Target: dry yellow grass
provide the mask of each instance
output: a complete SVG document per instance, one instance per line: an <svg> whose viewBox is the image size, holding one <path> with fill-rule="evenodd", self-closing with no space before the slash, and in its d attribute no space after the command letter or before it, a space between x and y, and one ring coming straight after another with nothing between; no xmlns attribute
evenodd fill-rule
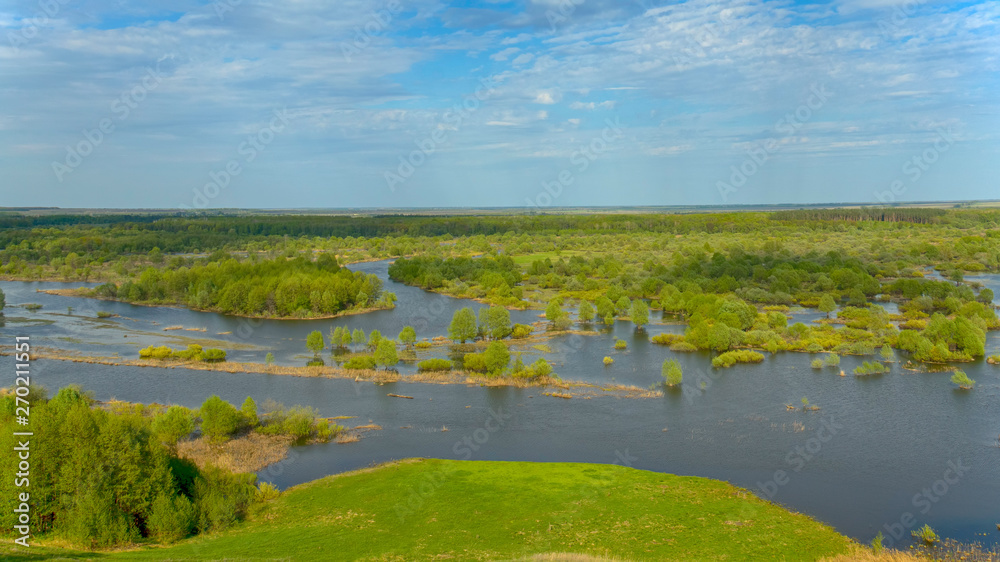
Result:
<svg viewBox="0 0 1000 562"><path fill-rule="evenodd" d="M221 444L215 444L203 437L198 439L179 442L177 446L178 455L191 461L201 468L210 464L236 472L256 472L285 458L293 440L292 436L278 435L267 435L251 432L241 437L227 441Z"/></svg>
<svg viewBox="0 0 1000 562"><path fill-rule="evenodd" d="M458 371L414 373L405 377L394 371L376 370L349 370L333 366L296 367L288 366L271 366L261 363L247 363L233 362L209 363L199 361L127 359L115 356L90 356L71 351L42 347L37 347L32 355L32 359L38 358L104 365L173 368L234 373L258 373L289 376L312 377L345 378L376 383L401 382L440 384L463 384L490 387L541 388L558 388L575 397L589 397L601 395L612 395L625 398L651 398L663 396L663 391L645 389L631 385L599 384L563 380L551 377L541 377L530 379L507 377L492 377ZM0 356L11 355L10 351L0 351Z"/></svg>

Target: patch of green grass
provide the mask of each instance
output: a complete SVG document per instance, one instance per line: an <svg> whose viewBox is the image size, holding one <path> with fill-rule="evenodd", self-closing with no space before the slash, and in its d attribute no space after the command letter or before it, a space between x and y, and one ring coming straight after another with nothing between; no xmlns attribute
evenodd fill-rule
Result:
<svg viewBox="0 0 1000 562"><path fill-rule="evenodd" d="M750 493L719 481L636 470L615 465L592 464L426 460L415 459L330 477L292 488L254 514L249 521L223 533L189 539L168 548L154 548L109 554L111 558L162 559L422 560L443 557L462 560L511 559L539 553L572 552L634 560L690 560L757 559L809 560L847 552L851 541L823 524L759 499Z"/></svg>

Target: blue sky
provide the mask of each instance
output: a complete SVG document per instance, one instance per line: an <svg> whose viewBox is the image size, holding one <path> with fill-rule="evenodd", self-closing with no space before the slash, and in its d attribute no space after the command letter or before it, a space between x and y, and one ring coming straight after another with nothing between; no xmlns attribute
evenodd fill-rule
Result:
<svg viewBox="0 0 1000 562"><path fill-rule="evenodd" d="M214 207L350 207L674 205L915 201L1000 198L1000 3L923 0L749 1L559 0L440 2L432 0L320 1L227 0L162 4L79 0L10 1L0 8L0 206L209 208Z"/></svg>

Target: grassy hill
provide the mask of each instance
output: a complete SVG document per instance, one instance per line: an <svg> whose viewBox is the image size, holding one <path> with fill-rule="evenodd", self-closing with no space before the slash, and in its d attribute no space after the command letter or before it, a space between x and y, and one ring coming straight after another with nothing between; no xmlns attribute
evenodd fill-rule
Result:
<svg viewBox="0 0 1000 562"><path fill-rule="evenodd" d="M654 473L612 465L412 459L322 479L292 488L253 514L250 520L227 532L190 539L171 546L95 555L102 558L173 560L213 559L356 560L408 560L446 558L465 560L530 558L536 554L579 553L625 560L720 560L727 559L810 560L850 552L851 541L827 526L764 501L727 483L701 478ZM35 555L80 555L69 551L32 550Z"/></svg>

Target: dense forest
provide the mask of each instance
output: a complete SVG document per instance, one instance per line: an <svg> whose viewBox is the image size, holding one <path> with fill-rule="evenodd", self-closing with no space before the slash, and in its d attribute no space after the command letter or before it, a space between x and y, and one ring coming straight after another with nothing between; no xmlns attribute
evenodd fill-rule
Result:
<svg viewBox="0 0 1000 562"><path fill-rule="evenodd" d="M267 484L257 487L254 474L236 474L208 464L201 467L177 454L178 442L190 438L196 432L218 444L246 432L288 435L292 438L329 439L342 429L316 417L316 411L297 407L287 410L280 406L259 415L257 406L249 397L240 410L213 395L197 410L136 404L100 405L77 387L65 387L49 400L43 388L31 387L31 430L37 438L31 440L30 458L31 534L55 536L86 547L113 547L146 540L169 542L194 534L222 530L243 518L254 504L277 492ZM0 520L6 530L14 529L18 494L27 488L17 486L17 454L3 455L3 473L11 477L0 480ZM26 430L15 425L16 396L12 393L0 396L0 446L12 452L17 443L13 432Z"/></svg>
<svg viewBox="0 0 1000 562"><path fill-rule="evenodd" d="M189 267L167 268L147 267L134 281L126 281L120 284L106 283L87 293L91 296L148 304L179 303L193 308L246 316L307 317L334 315L345 310L372 308L388 308L394 305L394 295L382 291L382 281L377 277L339 267L332 256L324 253L315 262L305 258L239 261L222 257Z"/></svg>

